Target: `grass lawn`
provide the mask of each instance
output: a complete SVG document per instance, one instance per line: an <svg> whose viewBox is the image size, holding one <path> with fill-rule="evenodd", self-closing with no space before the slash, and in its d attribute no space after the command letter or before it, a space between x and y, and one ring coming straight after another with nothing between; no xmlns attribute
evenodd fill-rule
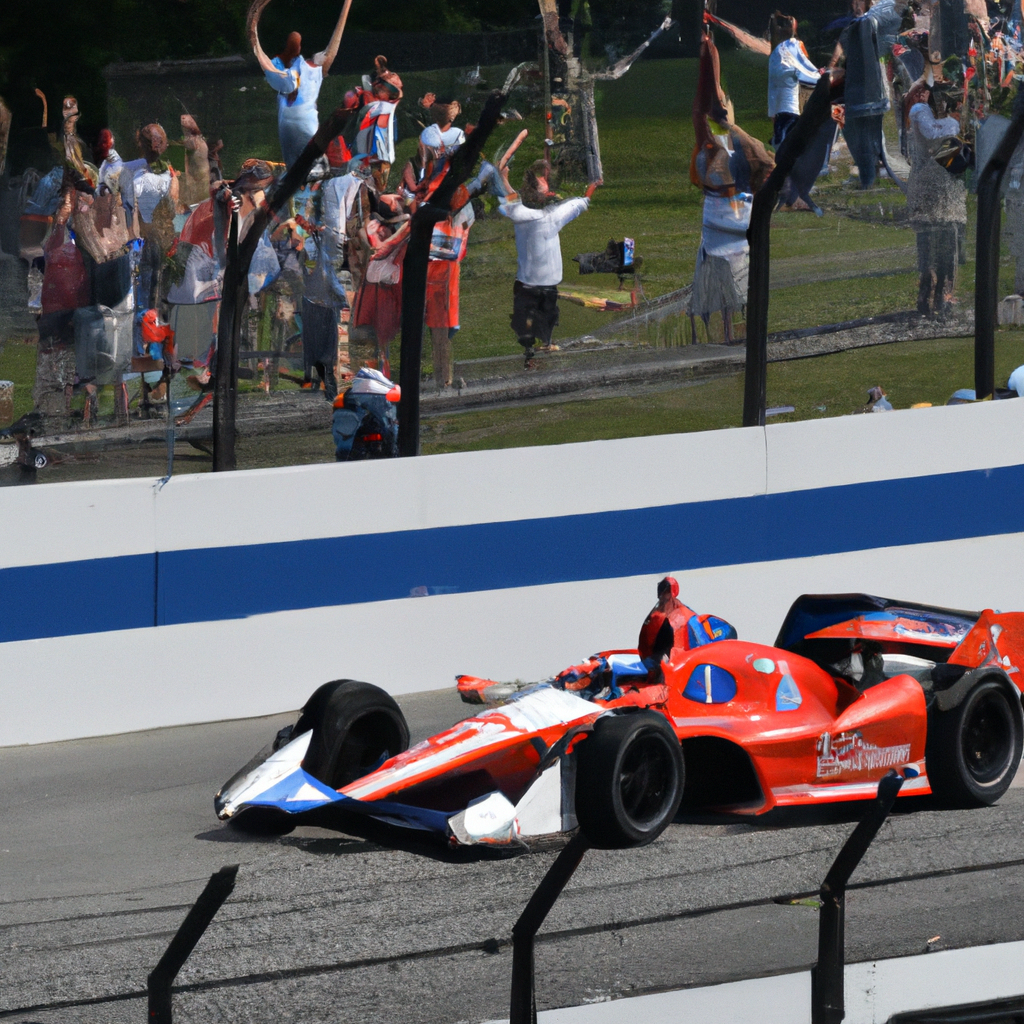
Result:
<svg viewBox="0 0 1024 1024"><path fill-rule="evenodd" d="M32 388L35 380L36 356L37 348L34 337L24 339L19 335L9 339L0 346L0 380L14 381L14 400L13 421L33 409ZM0 422L0 428L7 427L8 423Z"/></svg>
<svg viewBox="0 0 1024 1024"><path fill-rule="evenodd" d="M742 423L743 374L736 374L699 384L629 397L533 405L520 408L472 412L431 418L422 424L422 446L424 454L571 442L736 427ZM895 408L907 408L920 402L944 405L954 389L973 386L973 341L969 339L937 339L863 348L821 357L770 364L768 370L768 407L794 405L796 412L771 418L770 423L850 414L866 404L868 388L881 384ZM1012 369L1024 363L1024 331L1001 331L997 336L996 381L1005 381Z"/></svg>

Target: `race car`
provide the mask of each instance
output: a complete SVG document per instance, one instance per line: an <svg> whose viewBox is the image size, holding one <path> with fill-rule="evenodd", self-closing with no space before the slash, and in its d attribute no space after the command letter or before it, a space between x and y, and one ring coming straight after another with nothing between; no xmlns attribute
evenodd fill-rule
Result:
<svg viewBox="0 0 1024 1024"><path fill-rule="evenodd" d="M895 769L906 778L900 796L933 794L942 805L964 807L992 804L1008 789L1021 758L1024 729L1020 676L1024 660L1024 613L964 612L859 594L800 597L788 612L774 647L741 640L725 620L695 615L664 592L670 612L649 615L636 650L603 652L545 682L524 686L461 675L457 683L464 700L494 705L411 748L402 711L385 691L366 683L344 679L323 685L309 698L298 720L224 786L214 799L218 817L254 831L284 833L315 811L316 824L330 824L332 811L355 812L392 824L433 832L454 845L525 843L530 837L581 828L594 847L620 848L650 843L671 823L681 805L757 815L778 807L871 798L884 774Z"/></svg>

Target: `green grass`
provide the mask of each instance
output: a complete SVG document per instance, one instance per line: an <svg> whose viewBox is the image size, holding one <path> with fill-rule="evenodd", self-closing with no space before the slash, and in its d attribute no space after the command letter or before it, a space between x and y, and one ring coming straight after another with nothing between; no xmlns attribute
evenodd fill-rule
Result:
<svg viewBox="0 0 1024 1024"><path fill-rule="evenodd" d="M424 454L562 443L736 427L742 423L743 375L737 374L700 384L630 397L535 405L516 409L489 410L437 417L423 422L422 434ZM973 342L970 338L906 342L854 350L821 357L770 364L768 370L768 407L794 405L796 412L771 418L771 422L831 417L853 413L865 405L867 389L881 384L895 408L907 408L922 401L942 406L957 388L973 386ZM997 337L996 378L1003 382L1014 368L1024 363L1024 331L1001 331Z"/></svg>
<svg viewBox="0 0 1024 1024"><path fill-rule="evenodd" d="M19 336L13 336L0 345L0 380L9 380L15 382L13 422L33 408L32 389L35 381L36 351L37 347L34 338L26 340ZM8 423L0 421L0 428L7 427Z"/></svg>

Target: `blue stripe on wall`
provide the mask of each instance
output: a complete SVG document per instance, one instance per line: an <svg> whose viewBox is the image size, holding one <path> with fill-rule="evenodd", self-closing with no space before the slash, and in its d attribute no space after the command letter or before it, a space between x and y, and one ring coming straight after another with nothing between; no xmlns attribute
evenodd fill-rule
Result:
<svg viewBox="0 0 1024 1024"><path fill-rule="evenodd" d="M146 627L155 625L156 573L157 556L151 553L71 562L0 569L0 642Z"/></svg>
<svg viewBox="0 0 1024 1024"><path fill-rule="evenodd" d="M824 555L858 550L1024 532L1024 466L1004 468L650 508L357 536L159 553L155 621L158 625L224 620L271 612L387 600L409 596L416 587L433 593L482 591ZM0 641L153 625L153 555L0 570Z"/></svg>

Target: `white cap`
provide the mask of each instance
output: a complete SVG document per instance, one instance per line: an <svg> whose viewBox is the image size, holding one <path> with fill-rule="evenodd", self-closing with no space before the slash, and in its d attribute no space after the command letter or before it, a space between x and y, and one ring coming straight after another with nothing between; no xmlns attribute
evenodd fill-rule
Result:
<svg viewBox="0 0 1024 1024"><path fill-rule="evenodd" d="M372 394L387 395L394 387L393 382L378 370L363 366L355 375L350 390L355 394Z"/></svg>
<svg viewBox="0 0 1024 1024"><path fill-rule="evenodd" d="M462 129L453 126L442 133L438 125L434 124L424 129L420 134L419 141L425 146L438 151L453 151L465 142L465 134Z"/></svg>

